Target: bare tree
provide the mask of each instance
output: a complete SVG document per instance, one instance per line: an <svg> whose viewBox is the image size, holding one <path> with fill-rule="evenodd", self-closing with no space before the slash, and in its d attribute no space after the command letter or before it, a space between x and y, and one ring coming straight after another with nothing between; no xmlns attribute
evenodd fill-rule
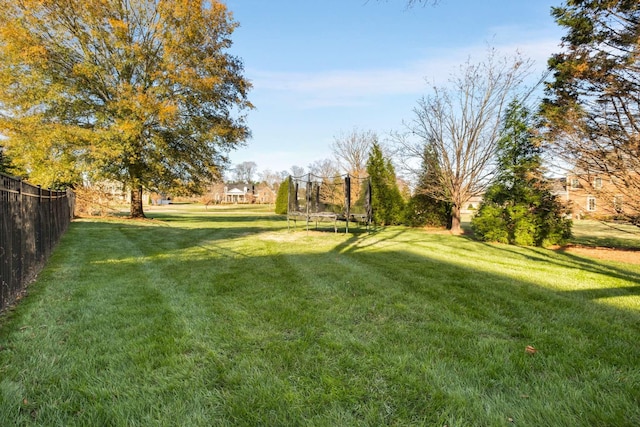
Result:
<svg viewBox="0 0 640 427"><path fill-rule="evenodd" d="M407 0L407 6L410 7L414 5L420 4L424 6L431 4L432 5L436 5L441 1L439 0Z"/></svg>
<svg viewBox="0 0 640 427"><path fill-rule="evenodd" d="M291 173L291 175L295 177L300 177L304 175L305 175L305 171L304 167L294 165L290 167Z"/></svg>
<svg viewBox="0 0 640 427"><path fill-rule="evenodd" d="M452 77L448 87L434 87L431 95L422 98L414 110L414 119L406 124L406 132L395 135L397 154L404 168L416 177L427 172L432 175L431 184L421 190L432 198L450 203L452 208L451 219L453 233L460 234L461 208L471 197L483 194L495 169L495 153L501 127L503 111L507 104L516 94L524 77L529 73L531 63L517 56L513 58L497 58L493 49L484 62L473 64L468 61L461 67L460 74Z"/></svg>
<svg viewBox="0 0 640 427"><path fill-rule="evenodd" d="M366 176L366 165L370 150L374 142L378 141L377 133L370 131L359 131L356 127L349 132L343 133L336 137L334 137L334 141L331 147L332 152L341 169L356 178L361 178Z"/></svg>
<svg viewBox="0 0 640 427"><path fill-rule="evenodd" d="M333 177L339 174L339 168L337 164L333 160L329 159L322 160L318 160L308 165L308 168L310 173L319 177Z"/></svg>
<svg viewBox="0 0 640 427"><path fill-rule="evenodd" d="M260 180L268 185L273 188L277 184L283 181L283 179L280 173L272 171L271 169L266 169L259 174Z"/></svg>
<svg viewBox="0 0 640 427"><path fill-rule="evenodd" d="M280 176L280 182L284 181L291 175L290 171L286 170L283 170L276 173Z"/></svg>
<svg viewBox="0 0 640 427"><path fill-rule="evenodd" d="M239 182L248 183L253 183L253 178L257 171L257 164L252 161L246 161L236 165L233 171L234 175L234 179Z"/></svg>

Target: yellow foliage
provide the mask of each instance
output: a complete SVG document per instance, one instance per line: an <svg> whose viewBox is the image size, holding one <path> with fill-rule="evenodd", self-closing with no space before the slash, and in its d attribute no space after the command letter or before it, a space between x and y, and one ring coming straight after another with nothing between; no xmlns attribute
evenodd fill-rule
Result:
<svg viewBox="0 0 640 427"><path fill-rule="evenodd" d="M0 121L0 127L11 137L5 144L13 160L36 182L46 184L76 179L87 170L100 170L105 174L140 181L158 179L170 183L181 177L171 176L177 168L166 165L185 163L191 175L208 174L202 165L214 167L218 152L215 144L225 144L228 149L246 137L248 132L242 120L228 117L225 108L220 113L222 120L213 119L210 124L202 112L219 102L236 105L236 111L252 107L245 98L251 84L242 77L226 71L229 67L229 56L224 52L230 43L229 38L236 26L223 2L199 0L139 0L133 1L107 0L0 0L0 102L7 113ZM200 159L167 158L185 152L198 153Z"/></svg>
<svg viewBox="0 0 640 427"><path fill-rule="evenodd" d="M573 64L573 68L577 74L581 75L587 72L591 69L590 65L586 62L582 61L583 62L575 63Z"/></svg>

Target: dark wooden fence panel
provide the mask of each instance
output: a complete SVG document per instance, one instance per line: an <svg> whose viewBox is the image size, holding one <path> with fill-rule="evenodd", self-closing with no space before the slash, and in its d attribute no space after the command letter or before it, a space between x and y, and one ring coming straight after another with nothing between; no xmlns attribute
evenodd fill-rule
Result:
<svg viewBox="0 0 640 427"><path fill-rule="evenodd" d="M0 174L0 312L17 299L42 268L62 235L66 230L73 216L74 196L72 191L57 191L45 190L4 174Z"/></svg>

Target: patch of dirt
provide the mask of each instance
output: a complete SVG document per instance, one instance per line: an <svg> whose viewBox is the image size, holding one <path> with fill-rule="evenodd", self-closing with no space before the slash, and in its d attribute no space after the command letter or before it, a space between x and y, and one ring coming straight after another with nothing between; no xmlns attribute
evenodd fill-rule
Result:
<svg viewBox="0 0 640 427"><path fill-rule="evenodd" d="M582 256L585 256L597 259L627 263L636 264L640 264L640 250L628 249L622 249L602 247L591 247L571 245L556 249L557 251L566 252Z"/></svg>

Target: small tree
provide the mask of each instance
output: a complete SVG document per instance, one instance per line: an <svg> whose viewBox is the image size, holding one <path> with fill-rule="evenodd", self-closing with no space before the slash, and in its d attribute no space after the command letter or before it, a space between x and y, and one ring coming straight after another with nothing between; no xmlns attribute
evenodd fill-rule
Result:
<svg viewBox="0 0 640 427"><path fill-rule="evenodd" d="M281 182L278 191L275 206L275 213L278 214L283 215L288 213L288 200L289 188L291 180L290 176L285 179L285 180Z"/></svg>
<svg viewBox="0 0 640 427"><path fill-rule="evenodd" d="M409 200L405 209L405 224L410 226L417 227L431 226L432 227L450 227L450 223L451 209L449 203L431 196L434 186L439 185L439 163L437 159L437 153L429 146L424 147L425 152L423 156L422 167L416 188L413 195Z"/></svg>
<svg viewBox="0 0 640 427"><path fill-rule="evenodd" d="M570 235L571 222L565 218L566 210L551 192L548 182L544 179L542 171L540 147L532 132L530 124L531 120L529 111L517 101L512 101L507 109L501 138L498 143L498 169L495 181L488 189L477 213L472 222L472 227L476 235L483 240L527 246L535 245L544 246L564 242Z"/></svg>
<svg viewBox="0 0 640 427"><path fill-rule="evenodd" d="M371 181L373 219L375 223L382 225L387 225L400 224L402 221L402 214L404 206L404 202L398 187L394 168L390 160L385 158L379 143L373 142L367 163L367 172Z"/></svg>

